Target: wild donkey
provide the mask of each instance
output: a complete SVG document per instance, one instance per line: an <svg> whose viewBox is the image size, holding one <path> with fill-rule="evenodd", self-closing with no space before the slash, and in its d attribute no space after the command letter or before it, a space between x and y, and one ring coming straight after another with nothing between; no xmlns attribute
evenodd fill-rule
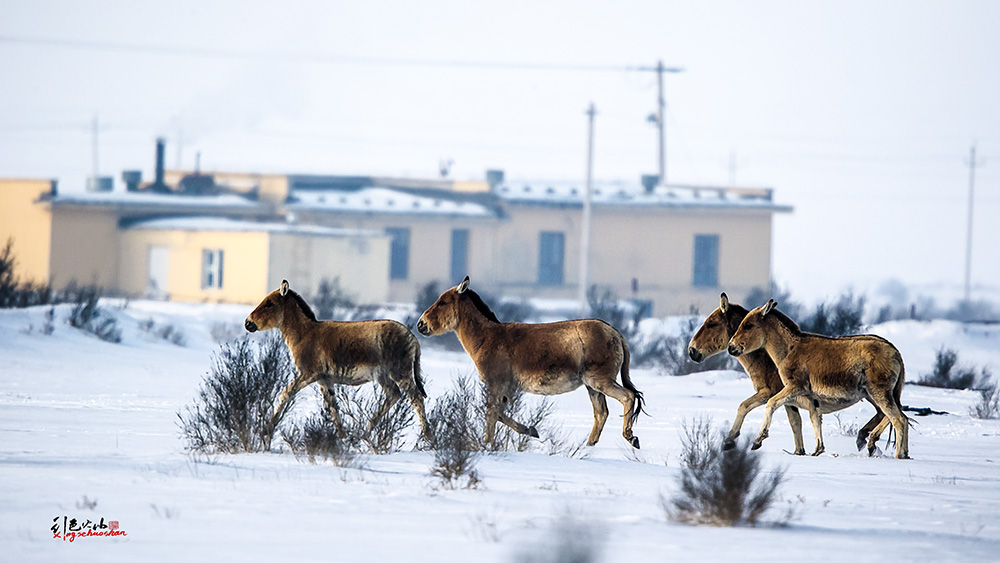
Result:
<svg viewBox="0 0 1000 563"><path fill-rule="evenodd" d="M733 449L745 418L750 411L764 404L784 387L777 368L765 349L761 348L736 357L749 376L756 392L740 404L731 430L724 442L724 449ZM727 349L732 337L749 311L739 305L730 302L725 292L720 295L720 306L708 316L689 344L689 355L693 361L700 362ZM797 408L786 404L785 409L793 435L796 455L805 455L802 433L802 420ZM885 417L876 405L877 414L859 432L858 448L864 447L865 439ZM826 414L843 408L841 404L825 405L821 403L820 414ZM817 440L817 448L813 455L822 453L821 444Z"/></svg>
<svg viewBox="0 0 1000 563"><path fill-rule="evenodd" d="M338 407L332 391L335 384L359 385L376 380L385 392L385 398L374 418L382 417L405 394L410 401L418 417L425 437L429 435L423 400L426 396L420 373L420 349L416 337L401 323L390 320L373 320L348 322L318 321L312 310L299 294L289 289L288 280L283 280L279 289L266 296L245 321L246 331L279 329L290 351L299 373L283 391L269 423L268 434L272 433L292 398L305 387L314 382L319 383L328 410L339 431L343 429Z"/></svg>
<svg viewBox="0 0 1000 563"><path fill-rule="evenodd" d="M608 415L605 394L621 402L624 408L623 437L639 449L639 440L632 432L632 427L642 408L642 395L632 384L629 377L629 352L627 344L619 331L602 321L593 319L567 321L545 324L501 323L477 294L469 289L470 280L467 276L460 285L444 292L435 303L424 312L417 323L418 332L428 336L454 331L466 351L474 361L487 393L485 438L488 444L493 442L497 420L519 433L538 437L537 430L513 420L503 411L510 396L519 388L529 393L544 395L562 394L586 385L593 407L595 420L587 445L597 444ZM615 381L620 370L622 385Z"/></svg>
<svg viewBox="0 0 1000 563"><path fill-rule="evenodd" d="M884 415L893 426L897 435L895 458L908 459L908 420L902 411L900 397L905 375L903 360L898 350L886 340L873 334L833 338L802 332L792 320L776 309L774 299L747 314L731 340L729 352L736 357L764 348L776 366L785 387L768 400L761 430L753 445L756 450L767 436L774 409L790 402L809 409L817 440L817 454L823 451L821 413L848 407L863 399L867 400L880 411L866 426L878 424L869 444L869 454L874 451L874 443L887 424Z"/></svg>

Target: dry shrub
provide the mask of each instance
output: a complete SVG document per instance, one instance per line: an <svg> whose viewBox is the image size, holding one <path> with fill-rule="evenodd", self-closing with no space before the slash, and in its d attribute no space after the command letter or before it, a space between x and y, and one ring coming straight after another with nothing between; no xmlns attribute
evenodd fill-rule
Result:
<svg viewBox="0 0 1000 563"><path fill-rule="evenodd" d="M214 356L211 371L206 377L194 402L177 413L182 436L189 451L209 454L266 451L270 449L273 429L268 429L268 424L280 393L289 382L294 371L290 356L283 340L276 334L262 340L245 339L222 345ZM294 399L279 416L276 427L292 405Z"/></svg>
<svg viewBox="0 0 1000 563"><path fill-rule="evenodd" d="M742 524L756 525L775 501L778 489L784 479L784 469L766 473L761 469L760 456L750 453L748 439L729 451L722 451L723 434L712 432L708 419L697 419L693 422L684 424L682 440L682 468L679 478L680 491L672 499L660 498L669 519L698 525L731 526Z"/></svg>

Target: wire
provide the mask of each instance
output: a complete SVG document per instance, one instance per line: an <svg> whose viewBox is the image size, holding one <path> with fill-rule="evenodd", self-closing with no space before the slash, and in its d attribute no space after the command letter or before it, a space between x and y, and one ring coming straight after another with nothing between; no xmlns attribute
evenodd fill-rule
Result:
<svg viewBox="0 0 1000 563"><path fill-rule="evenodd" d="M496 70L563 71L582 72L642 72L655 71L657 67L618 65L601 65L554 63L525 63L486 61L411 59L384 57L372 57L260 51L237 51L177 46L165 46L47 38L37 38L0 35L0 43L47 46L61 48L122 52L146 53L170 56L188 56L248 60L265 60L322 64L456 68Z"/></svg>

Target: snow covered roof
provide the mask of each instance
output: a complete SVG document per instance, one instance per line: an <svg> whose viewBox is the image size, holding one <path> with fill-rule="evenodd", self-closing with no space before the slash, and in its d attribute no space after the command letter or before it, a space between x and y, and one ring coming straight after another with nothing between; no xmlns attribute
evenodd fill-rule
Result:
<svg viewBox="0 0 1000 563"><path fill-rule="evenodd" d="M487 206L458 198L440 197L429 195L420 195L404 191L380 187L368 187L355 190L297 190L294 194L294 200L286 206L290 210L301 209L355 213L379 213L456 216L494 218L498 215Z"/></svg>
<svg viewBox="0 0 1000 563"><path fill-rule="evenodd" d="M762 209L773 211L791 211L792 207L773 203L772 190L767 188L739 188L675 185L659 186L649 192L637 185L624 182L595 182L591 199L593 205L603 206L716 207L736 207ZM497 187L495 193L500 199L510 203L564 206L582 206L585 187L581 182L535 182L506 183Z"/></svg>
<svg viewBox="0 0 1000 563"><path fill-rule="evenodd" d="M204 195L180 195L171 193L131 192L114 191L106 192L60 193L50 200L55 204L100 205L168 206L173 207L231 207L252 208L258 206L257 202L236 194Z"/></svg>
<svg viewBox="0 0 1000 563"><path fill-rule="evenodd" d="M203 216L205 217L177 217L161 218L138 221L127 225L126 230L161 230L245 232L260 232L317 236L360 237L383 236L382 232L366 230L335 228L274 222L266 223L219 217Z"/></svg>

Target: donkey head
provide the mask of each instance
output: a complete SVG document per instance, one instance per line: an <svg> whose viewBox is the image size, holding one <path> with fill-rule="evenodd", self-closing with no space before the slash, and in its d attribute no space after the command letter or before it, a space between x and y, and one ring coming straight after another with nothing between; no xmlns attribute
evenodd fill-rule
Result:
<svg viewBox="0 0 1000 563"><path fill-rule="evenodd" d="M461 284L442 293L438 300L423 313L417 323L417 330L424 336L438 335L455 330L459 321L458 306L459 300L469 287L470 280L467 275Z"/></svg>
<svg viewBox="0 0 1000 563"><path fill-rule="evenodd" d="M728 349L730 354L737 357L745 353L752 352L763 347L765 343L765 333L762 325L768 320L768 316L776 307L777 303L771 298L766 304L753 310L744 318L736 332L732 337Z"/></svg>
<svg viewBox="0 0 1000 563"><path fill-rule="evenodd" d="M289 293L289 286L287 280L283 280L279 289L269 293L247 318L245 322L245 327L248 332L254 332L260 330L268 330L280 327L284 319L284 301Z"/></svg>
<svg viewBox="0 0 1000 563"><path fill-rule="evenodd" d="M720 306L710 314L689 343L688 352L691 359L696 362L700 362L726 349L732 336L730 316L736 312L731 308L726 293L722 293L720 299ZM743 308L738 308L744 312Z"/></svg>

